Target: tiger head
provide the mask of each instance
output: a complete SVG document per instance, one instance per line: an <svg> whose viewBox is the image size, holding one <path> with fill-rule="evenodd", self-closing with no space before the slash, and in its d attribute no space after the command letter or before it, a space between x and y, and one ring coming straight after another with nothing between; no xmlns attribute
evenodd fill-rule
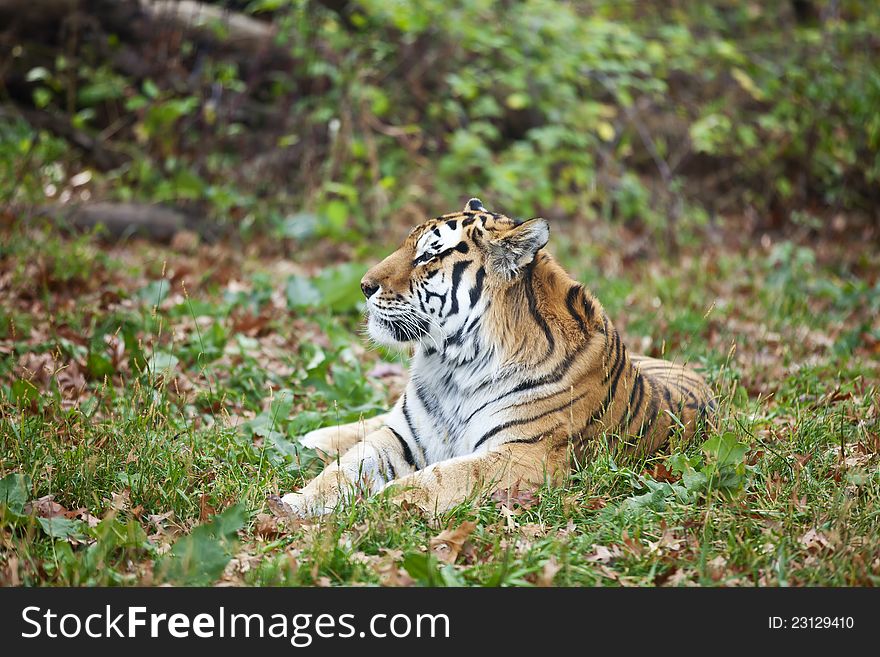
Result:
<svg viewBox="0 0 880 657"><path fill-rule="evenodd" d="M368 331L371 338L382 345L397 346L428 340L426 344L461 343L476 326L489 303L499 290L515 284L549 240L549 230L546 220L538 218L520 222L500 214L487 211L479 199L470 199L463 211L432 219L414 228L401 247L367 272L360 283L367 301Z"/></svg>

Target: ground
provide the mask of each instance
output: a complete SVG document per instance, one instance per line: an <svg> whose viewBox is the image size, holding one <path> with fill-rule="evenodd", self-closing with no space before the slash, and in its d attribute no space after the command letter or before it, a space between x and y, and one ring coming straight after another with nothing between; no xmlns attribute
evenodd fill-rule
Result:
<svg viewBox="0 0 880 657"><path fill-rule="evenodd" d="M99 235L63 236L54 229L5 215L0 242L0 585L158 584L283 585L868 585L880 583L880 468L880 377L880 256L845 225L834 234L763 234L752 240L705 226L672 250L660 240L606 224L557 220L549 249L600 298L633 350L690 363L705 374L721 403L709 433L696 443L633 464L597 445L589 461L560 488L498 491L492 498L434 519L377 497L315 522L275 516L266 495L293 491L321 467L316 455L297 446L295 437L315 427L374 414L390 403L404 382L405 355L368 350L360 330L358 279L363 271L407 233L403 225L388 230L385 239L356 250L335 242L202 244L181 232L169 248L137 240L107 244Z"/></svg>

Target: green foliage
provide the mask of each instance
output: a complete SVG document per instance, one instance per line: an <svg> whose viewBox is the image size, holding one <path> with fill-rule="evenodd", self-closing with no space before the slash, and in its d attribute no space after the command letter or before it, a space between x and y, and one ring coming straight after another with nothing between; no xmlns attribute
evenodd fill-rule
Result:
<svg viewBox="0 0 880 657"><path fill-rule="evenodd" d="M29 496L29 482L27 477L19 473L11 473L0 479L0 504L2 504L10 511L16 514L22 513Z"/></svg>
<svg viewBox="0 0 880 657"><path fill-rule="evenodd" d="M441 567L436 558L430 554L410 553L403 558L402 566L414 580L423 586L434 587L463 586L464 582L451 564L446 564Z"/></svg>
<svg viewBox="0 0 880 657"><path fill-rule="evenodd" d="M311 280L298 275L291 276L288 280L286 291L288 302L292 308L324 308L338 313L351 311L362 306L362 296L360 290L360 281L367 267L356 263L345 263L325 268Z"/></svg>
<svg viewBox="0 0 880 657"><path fill-rule="evenodd" d="M682 454L674 454L669 459L671 471L681 476L681 481L688 492L695 495L704 495L711 491L717 491L727 495L733 495L742 491L748 480L748 467L744 461L748 449L747 445L740 443L733 432L725 432L705 440L701 448L706 458L688 457Z"/></svg>
<svg viewBox="0 0 880 657"><path fill-rule="evenodd" d="M176 584L193 586L210 584L218 578L233 555L237 542L237 533L246 523L246 510L239 504L227 509L209 523L196 527L191 533L177 541L168 555L162 559L159 565L159 574L162 579Z"/></svg>
<svg viewBox="0 0 880 657"><path fill-rule="evenodd" d="M719 208L796 211L815 206L875 208L880 177L880 73L870 43L880 24L877 4L853 2L823 6L821 21L799 22L788 3L740 4L718 1L676 5L650 0L638 4L599 0L585 5L548 0L502 3L478 0L407 2L364 0L344 17L322 4L302 0L250 2L244 10L272 20L291 70L250 71L234 53L184 40L172 54L189 78L156 70L138 79L115 69L112 56L123 45L116 34L84 47L75 58L59 53L22 72L35 107L67 115L75 128L113 140L113 147L132 156L132 163L94 177L93 187L118 198L202 204L214 220L247 232L256 226L295 241L326 237L352 241L411 203L444 209L477 192L497 207L522 216L548 212L621 220L658 232L674 216L676 229L697 226ZM39 200L48 188L56 197L75 170L59 141L16 122L0 128L0 180L17 200Z"/></svg>

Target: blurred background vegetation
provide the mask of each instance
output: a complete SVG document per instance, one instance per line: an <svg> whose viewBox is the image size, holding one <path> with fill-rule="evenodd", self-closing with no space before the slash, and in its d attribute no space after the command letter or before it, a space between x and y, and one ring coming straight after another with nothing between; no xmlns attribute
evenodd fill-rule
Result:
<svg viewBox="0 0 880 657"><path fill-rule="evenodd" d="M729 227L749 235L757 230L821 232L858 224L874 235L880 187L880 5L872 0L777 0L772 2L649 0L526 1L454 0L201 0L0 0L0 201L18 217L24 207L88 226L100 221L116 232L141 230L161 241L183 226L205 238L268 236L281 246L318 236L355 244L384 230L392 219L406 225L459 207L465 197L479 194L491 206L515 215L616 222L670 250L703 227ZM95 201L162 203L168 213L142 212L136 204L90 208Z"/></svg>

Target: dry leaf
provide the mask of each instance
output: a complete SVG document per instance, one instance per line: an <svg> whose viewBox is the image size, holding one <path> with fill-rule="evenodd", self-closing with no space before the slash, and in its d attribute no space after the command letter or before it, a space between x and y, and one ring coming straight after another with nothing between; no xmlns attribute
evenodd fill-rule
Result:
<svg viewBox="0 0 880 657"><path fill-rule="evenodd" d="M831 548L831 543L827 536L815 529L810 529L798 540L805 549L819 551Z"/></svg>
<svg viewBox="0 0 880 657"><path fill-rule="evenodd" d="M111 508L116 511L123 511L129 507L130 503L130 489L126 488L120 493L113 493L110 502Z"/></svg>
<svg viewBox="0 0 880 657"><path fill-rule="evenodd" d="M714 581L719 581L723 577L727 564L727 560L723 555L719 555L707 563L709 574Z"/></svg>
<svg viewBox="0 0 880 657"><path fill-rule="evenodd" d="M21 585L19 574L19 559L13 555L9 555L7 559L4 576L2 581L4 586L17 587Z"/></svg>
<svg viewBox="0 0 880 657"><path fill-rule="evenodd" d="M530 508L536 504L539 500L535 493L535 489L524 489L520 488L521 482L517 481L511 488L501 488L495 491L491 497L498 507L505 506L512 510L518 507L523 510Z"/></svg>
<svg viewBox="0 0 880 657"><path fill-rule="evenodd" d="M598 544L593 544L594 553L586 557L587 561L595 563L608 563L616 558L620 557L623 553L619 546L614 545L609 548Z"/></svg>
<svg viewBox="0 0 880 657"><path fill-rule="evenodd" d="M430 550L441 562L454 564L466 540L476 527L476 523L470 521L466 521L454 529L446 529L437 536L431 539L430 544Z"/></svg>
<svg viewBox="0 0 880 657"><path fill-rule="evenodd" d="M500 513L505 517L505 530L509 532L515 531L518 526L515 517L518 514L507 506L502 504L499 508Z"/></svg>
<svg viewBox="0 0 880 657"><path fill-rule="evenodd" d="M24 510L26 514L34 514L44 518L49 518L61 516L66 516L68 512L63 506L54 501L54 495L50 494L42 497L27 504Z"/></svg>
<svg viewBox="0 0 880 657"><path fill-rule="evenodd" d="M207 499L207 493L201 493L199 504L200 509L199 518L199 523L204 523L217 513L215 508L208 504Z"/></svg>
<svg viewBox="0 0 880 657"><path fill-rule="evenodd" d="M273 515L262 513L258 513L255 519L254 533L258 536L265 538L270 538L284 533L279 526L279 519Z"/></svg>
<svg viewBox="0 0 880 657"><path fill-rule="evenodd" d="M539 587L549 587L553 585L553 581L557 573L561 570L561 566L557 562L555 557L551 556L549 560L544 565L535 583Z"/></svg>
<svg viewBox="0 0 880 657"><path fill-rule="evenodd" d="M650 471L647 471L654 480L660 482L666 482L673 483L679 480L681 478L674 474L666 468L665 464L661 462L657 462Z"/></svg>

